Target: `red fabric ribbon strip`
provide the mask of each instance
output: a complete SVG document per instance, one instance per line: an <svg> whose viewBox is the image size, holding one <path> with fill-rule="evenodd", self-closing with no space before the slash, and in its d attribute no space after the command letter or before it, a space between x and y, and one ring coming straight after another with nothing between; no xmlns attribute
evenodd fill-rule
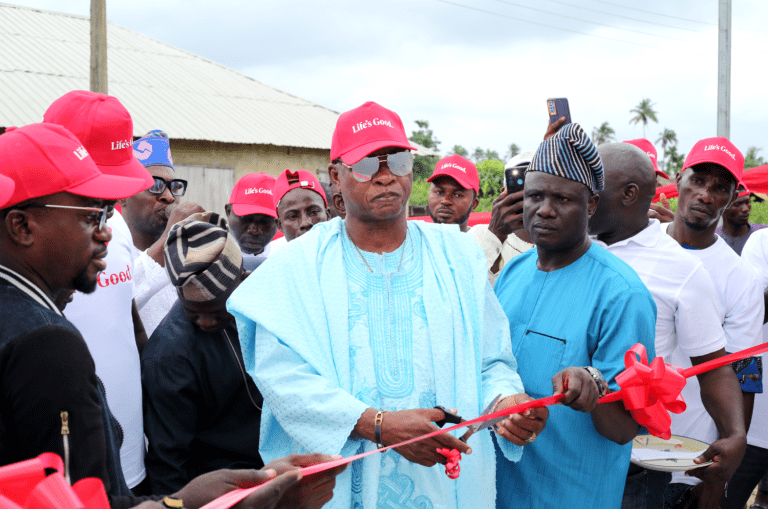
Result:
<svg viewBox="0 0 768 509"><path fill-rule="evenodd" d="M445 467L445 472L448 477L452 479L457 479L460 474L460 467L459 463L462 458L460 453L457 449L437 448L436 451L440 454L446 457L447 461Z"/></svg>
<svg viewBox="0 0 768 509"><path fill-rule="evenodd" d="M0 467L0 509L71 509L110 509L108 499L101 480L94 478L82 479L73 486L69 485L62 474L63 462L57 454L45 453L33 459ZM58 471L46 477L45 469L53 469Z"/></svg>

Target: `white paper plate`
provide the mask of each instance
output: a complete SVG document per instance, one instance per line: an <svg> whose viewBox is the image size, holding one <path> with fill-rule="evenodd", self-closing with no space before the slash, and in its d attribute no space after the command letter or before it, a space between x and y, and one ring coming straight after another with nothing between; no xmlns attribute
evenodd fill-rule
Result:
<svg viewBox="0 0 768 509"><path fill-rule="evenodd" d="M633 454L631 458L632 463L647 469L668 472L685 471L710 465L712 461L701 464L695 464L692 460L709 447L707 443L691 438L673 435L668 441L651 435L639 435L632 441L632 448ZM653 453L658 450L658 454Z"/></svg>

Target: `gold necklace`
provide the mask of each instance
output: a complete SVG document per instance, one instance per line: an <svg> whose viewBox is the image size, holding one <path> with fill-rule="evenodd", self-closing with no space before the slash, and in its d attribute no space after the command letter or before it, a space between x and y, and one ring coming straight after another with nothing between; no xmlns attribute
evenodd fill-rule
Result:
<svg viewBox="0 0 768 509"><path fill-rule="evenodd" d="M345 232L348 238L353 245L357 251L359 255L371 273L374 273L373 269L370 266L362 254L362 253L358 247L349 235L349 234L345 226ZM397 272L399 272L401 267L404 256L404 253L406 248L406 244L408 237L408 232L406 229L406 237L403 243L403 248L401 253L401 257L399 262Z"/></svg>

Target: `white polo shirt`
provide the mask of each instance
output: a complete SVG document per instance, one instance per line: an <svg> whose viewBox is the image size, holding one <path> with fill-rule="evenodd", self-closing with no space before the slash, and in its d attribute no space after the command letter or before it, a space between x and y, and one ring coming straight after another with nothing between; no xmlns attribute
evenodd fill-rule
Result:
<svg viewBox="0 0 768 509"><path fill-rule="evenodd" d="M104 385L110 410L122 427L124 437L120 452L120 459L125 479L129 487L134 487L146 477L144 462L145 451L144 444L140 361L134 333L132 310L135 272L132 257L132 238L129 228L118 211L106 223L114 235L108 245L107 269L99 274L96 291L91 294L75 293L72 302L64 309L64 315L75 325L82 335L95 362L96 373Z"/></svg>
<svg viewBox="0 0 768 509"><path fill-rule="evenodd" d="M655 347L657 356L662 357L669 362L669 356L677 346L688 357L695 357L714 352L725 347L726 341L722 326L722 313L719 309L713 283L702 262L687 252L673 239L663 232L657 219L651 219L647 227L634 236L609 246L599 241L593 240L624 261L636 271L654 298L657 308Z"/></svg>
<svg viewBox="0 0 768 509"><path fill-rule="evenodd" d="M731 353L762 343L762 331L764 312L763 291L755 271L734 252L723 239L718 236L716 242L706 249L691 249L686 251L702 261L714 284L719 307L723 312L723 329L727 341L726 350ZM672 433L711 443L719 437L714 421L709 416L700 398L700 386L696 377L690 377L681 393L687 404L687 410L681 414L672 414ZM674 350L671 357L672 364L685 368L691 366L690 358L679 350ZM699 479L675 472L673 476L672 483L698 484Z"/></svg>
<svg viewBox="0 0 768 509"><path fill-rule="evenodd" d="M754 232L747 241L742 251L742 260L750 264L758 273L758 279L763 290L768 289L768 228ZM768 393L764 384L764 393L755 395L753 415L747 439L749 444L753 446L768 449ZM768 324L763 324L763 331L764 339L768 334ZM768 360L768 356L763 353L762 358L764 369Z"/></svg>
<svg viewBox="0 0 768 509"><path fill-rule="evenodd" d="M525 242L513 233L509 234L503 245L496 235L489 231L487 224L477 224L469 229L468 233L473 235L476 241L483 249L487 260L488 278L492 288L499 274L508 261L519 255L535 247L535 245ZM497 273L491 272L491 268L499 256L501 257Z"/></svg>

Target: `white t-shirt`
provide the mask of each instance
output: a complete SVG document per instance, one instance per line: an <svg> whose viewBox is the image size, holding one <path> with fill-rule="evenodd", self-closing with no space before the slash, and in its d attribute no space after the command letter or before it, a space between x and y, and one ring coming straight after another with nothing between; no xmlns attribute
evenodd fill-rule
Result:
<svg viewBox="0 0 768 509"><path fill-rule="evenodd" d="M111 228L113 236L108 245L108 253L106 257L107 269L99 274L96 291L91 294L75 293L73 300L65 309L64 314L80 331L94 360L97 374L104 384L109 408L123 429L124 438L120 451L120 458L124 476L129 487L134 487L146 477L144 462L145 455L143 425L140 359L135 339L131 309L134 290L134 270L132 256L132 240L130 230L119 212L115 212L106 225Z"/></svg>
<svg viewBox="0 0 768 509"><path fill-rule="evenodd" d="M742 259L751 265L758 273L760 284L763 290L768 289L768 228L753 233L747 241L742 251ZM760 394L755 394L755 400L752 419L748 433L748 443L754 446L768 449L768 395L764 384L764 392ZM768 361L768 355L762 354L763 369ZM768 324L763 324L763 336L768 335Z"/></svg>
<svg viewBox="0 0 768 509"><path fill-rule="evenodd" d="M503 244L494 233L490 232L487 224L477 224L469 229L468 233L473 235L477 243L482 247L486 257L489 281L493 287L497 278L504 266L513 258L535 247L535 245L525 242L513 233L509 234ZM491 268L499 256L501 256L497 273L491 272Z"/></svg>
<svg viewBox="0 0 768 509"><path fill-rule="evenodd" d="M665 358L669 363L669 356L677 346L688 357L697 357L717 351L726 346L726 339L722 327L722 317L712 280L701 261L687 252L673 239L662 230L658 219L652 219L647 227L634 236L609 246L595 239L593 241L602 246L631 266L637 273L652 295L657 307L655 338L656 356Z"/></svg>
<svg viewBox="0 0 768 509"><path fill-rule="evenodd" d="M243 258L243 263L245 270L253 270L266 260L270 255L272 251L273 245L277 241L272 241L266 245L261 253L257 255L242 252ZM284 240L284 236L283 238L277 240Z"/></svg>
<svg viewBox="0 0 768 509"><path fill-rule="evenodd" d="M762 329L764 313L763 291L755 271L745 262L718 235L716 243L705 249L687 251L701 260L712 278L718 298L719 309L723 310L723 328L727 341L726 350L731 353L762 343ZM687 404L687 410L681 414L671 414L672 422L672 433L711 443L719 438L715 423L709 416L700 397L700 386L696 377L690 377L681 393ZM691 367L690 358L677 348L671 355L671 363L684 368ZM672 483L698 484L699 480L693 477L688 477L681 473L673 473Z"/></svg>
<svg viewBox="0 0 768 509"><path fill-rule="evenodd" d="M148 337L150 337L159 324L169 311L178 298L177 292L170 280L164 267L160 265L145 252L140 251L132 246L135 268L135 298L141 319Z"/></svg>

